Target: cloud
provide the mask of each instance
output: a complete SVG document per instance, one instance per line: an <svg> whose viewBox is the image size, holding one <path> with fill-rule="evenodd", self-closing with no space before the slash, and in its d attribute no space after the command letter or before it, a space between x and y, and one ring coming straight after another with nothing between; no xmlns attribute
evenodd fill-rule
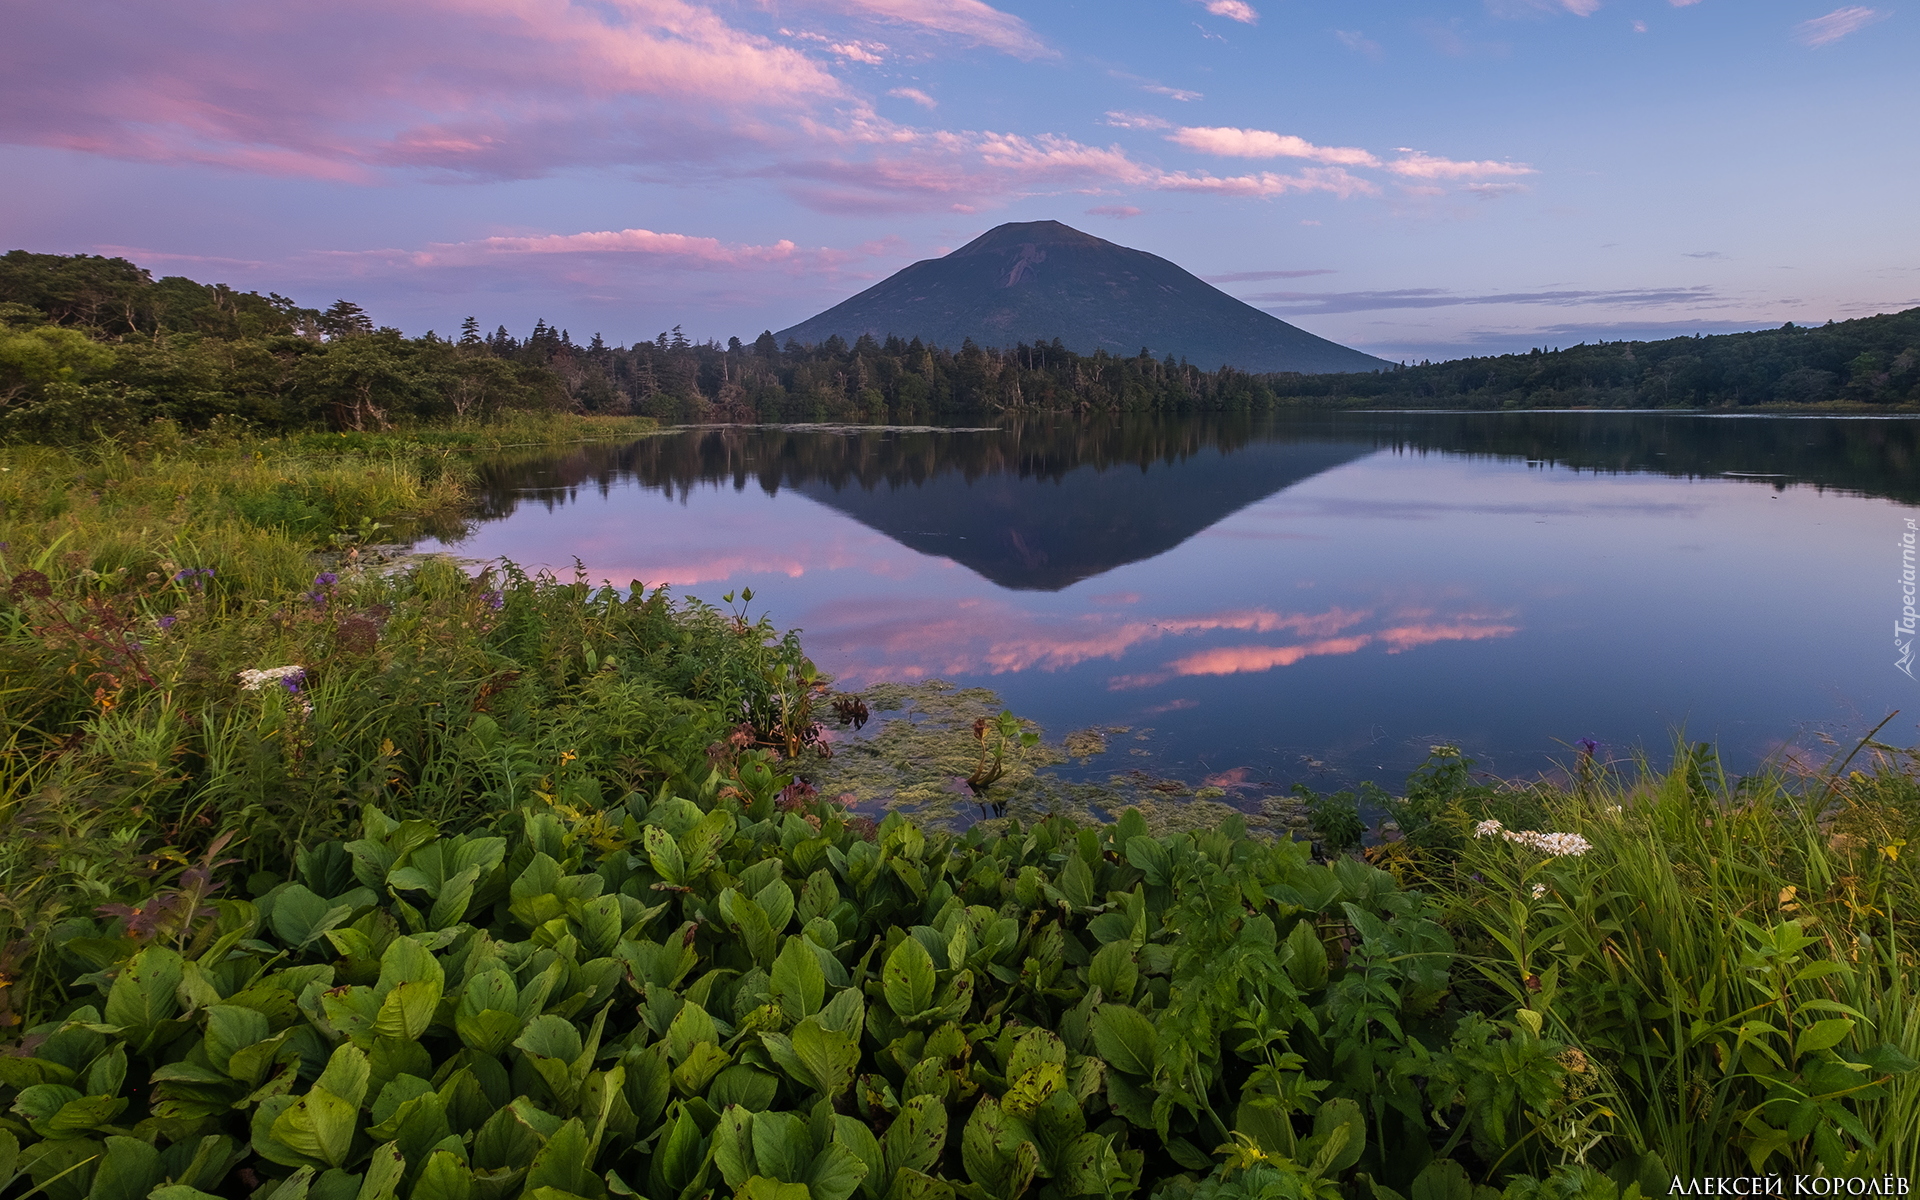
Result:
<svg viewBox="0 0 1920 1200"><path fill-rule="evenodd" d="M1143 214L1143 209L1129 205L1102 205L1085 210L1088 215L1094 215L1111 217L1119 219L1129 219Z"/></svg>
<svg viewBox="0 0 1920 1200"><path fill-rule="evenodd" d="M1158 84L1142 84L1141 89L1150 93L1166 96L1181 102L1188 102L1204 99L1204 94L1196 91L1175 88Z"/></svg>
<svg viewBox="0 0 1920 1200"><path fill-rule="evenodd" d="M871 65L879 65L885 61L880 54L889 48L882 43L856 41L844 43L830 43L827 48L833 53L843 58Z"/></svg>
<svg viewBox="0 0 1920 1200"><path fill-rule="evenodd" d="M1250 282L1284 278L1297 278L1338 273L1332 269L1302 269L1300 270L1282 270L1238 272L1201 277L1207 282L1216 283Z"/></svg>
<svg viewBox="0 0 1920 1200"><path fill-rule="evenodd" d="M1021 19L976 0L798 0L801 5L884 22L932 30L1024 58L1050 57L1056 54Z"/></svg>
<svg viewBox="0 0 1920 1200"><path fill-rule="evenodd" d="M1395 160L1386 164L1387 171L1406 177L1431 180L1493 175L1517 176L1537 173L1530 166L1506 162L1484 161L1455 161L1414 150L1405 158Z"/></svg>
<svg viewBox="0 0 1920 1200"><path fill-rule="evenodd" d="M1173 123L1153 115L1116 111L1107 111L1103 123L1112 127L1127 129L1146 129L1159 130L1173 128Z"/></svg>
<svg viewBox="0 0 1920 1200"><path fill-rule="evenodd" d="M826 68L801 51L734 28L708 9L684 0L624 0L613 6L578 0L343 0L323 5L286 3L251 6L242 20L224 0L172 0L163 7L123 0L71 0L10 15L9 41L36 49L0 74L0 140L141 160L219 165L257 173L368 183L389 169L428 169L490 179L534 176L557 166L710 155L723 134L751 139L768 115L801 111L844 97L844 88Z"/></svg>
<svg viewBox="0 0 1920 1200"><path fill-rule="evenodd" d="M1636 19L1631 22L1631 28L1636 33L1643 34L1649 32L1649 27L1645 21Z"/></svg>
<svg viewBox="0 0 1920 1200"><path fill-rule="evenodd" d="M938 101L928 93L917 88L901 87L889 90L888 95L908 100L930 110L938 107Z"/></svg>
<svg viewBox="0 0 1920 1200"><path fill-rule="evenodd" d="M1487 0L1487 7L1494 16L1511 17L1523 15L1529 10L1562 11L1583 17L1591 15L1602 7L1604 0Z"/></svg>
<svg viewBox="0 0 1920 1200"><path fill-rule="evenodd" d="M812 272L836 268L863 258L888 253L891 243L871 243L859 250L803 249L787 238L768 245L727 243L714 238L634 229L526 236L497 236L452 243L433 243L417 251L364 251L330 252L334 257L384 259L416 267L468 266L505 257L604 255L645 258L676 269L731 270L783 267L794 272Z"/></svg>
<svg viewBox="0 0 1920 1200"><path fill-rule="evenodd" d="M1795 27L1795 37L1810 48L1828 45L1888 16L1888 12L1860 6L1850 6L1837 9L1821 17L1803 22Z"/></svg>
<svg viewBox="0 0 1920 1200"><path fill-rule="evenodd" d="M1515 183L1473 183L1466 186L1466 191L1483 200L1491 200L1507 195L1526 192L1531 190L1527 185Z"/></svg>
<svg viewBox="0 0 1920 1200"><path fill-rule="evenodd" d="M1255 646L1225 647L1207 650L1181 658L1169 664L1172 674L1182 676L1211 676L1261 672L1282 666L1290 666L1308 657L1351 654L1367 646L1372 640L1367 634L1342 638L1327 639L1305 644L1277 647Z"/></svg>
<svg viewBox="0 0 1920 1200"><path fill-rule="evenodd" d="M1334 313L1478 305L1509 304L1563 306L1597 304L1632 307L1654 307L1678 304L1697 305L1720 299L1709 287L1698 287L1605 291L1554 291L1492 294L1475 296L1454 294L1440 289L1413 289L1340 293L1268 292L1241 297L1249 302L1280 306L1288 313Z"/></svg>
<svg viewBox="0 0 1920 1200"><path fill-rule="evenodd" d="M1258 23L1259 15L1254 8L1243 0L1206 0L1205 7L1209 13L1242 23L1251 25Z"/></svg>
<svg viewBox="0 0 1920 1200"><path fill-rule="evenodd" d="M1323 163L1350 166L1377 166L1380 162L1369 152L1359 148L1317 146L1293 135L1283 135L1268 131L1223 127L1184 127L1169 135L1167 139L1190 149L1222 156L1259 158L1274 157L1295 157Z"/></svg>
<svg viewBox="0 0 1920 1200"><path fill-rule="evenodd" d="M1382 56L1382 47L1376 42L1366 37L1359 31L1340 30L1331 31L1341 43L1351 50L1376 60Z"/></svg>

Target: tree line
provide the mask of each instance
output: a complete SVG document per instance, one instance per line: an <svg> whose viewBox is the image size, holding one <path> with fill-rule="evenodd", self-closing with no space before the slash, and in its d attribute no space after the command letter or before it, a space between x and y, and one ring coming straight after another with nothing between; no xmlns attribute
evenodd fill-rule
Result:
<svg viewBox="0 0 1920 1200"><path fill-rule="evenodd" d="M15 252L0 255L0 438L67 440L163 417L197 428L220 418L240 418L262 429L378 429L399 422L486 418L506 411L536 409L654 416L670 422L775 422L932 423L1036 414L1253 413L1300 405L1439 407L1690 407L1840 401L1882 405L1920 403L1920 310L1822 326L1653 342L1617 342L1342 375L1252 375L1229 367L1207 371L1171 357L1076 353L1055 342L998 349L967 342L953 349L895 337L779 344L770 332L750 343L689 340L678 328L628 346L608 345L597 332L583 344L543 320L522 340L500 325L488 335L473 316L447 337L375 326L361 307L343 299L324 309L177 276L159 278L124 258Z"/></svg>

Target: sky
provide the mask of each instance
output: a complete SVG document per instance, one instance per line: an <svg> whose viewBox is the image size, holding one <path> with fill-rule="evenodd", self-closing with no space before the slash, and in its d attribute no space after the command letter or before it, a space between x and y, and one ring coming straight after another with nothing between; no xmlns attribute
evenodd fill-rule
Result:
<svg viewBox="0 0 1920 1200"><path fill-rule="evenodd" d="M61 0L0 0L0 249L123 255L154 271L284 294L312 307L353 298L381 324L447 333L469 315L524 336L536 320L625 344L677 326L699 341L780 329L1003 222L1051 219L1166 258L1308 331L1400 361L1820 322L1920 306L1919 9L1818 0L658 0Z"/></svg>

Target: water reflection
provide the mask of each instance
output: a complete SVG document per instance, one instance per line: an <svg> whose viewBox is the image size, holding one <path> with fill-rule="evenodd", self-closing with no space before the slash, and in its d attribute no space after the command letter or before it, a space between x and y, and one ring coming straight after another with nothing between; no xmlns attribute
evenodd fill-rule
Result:
<svg viewBox="0 0 1920 1200"><path fill-rule="evenodd" d="M1884 658L1888 532L1920 492L1920 421L1755 418L1635 414L1345 414L1295 419L1203 418L975 431L723 428L676 431L628 445L495 461L483 468L485 514L459 552L563 569L577 557L591 577L675 584L707 597L747 583L845 685L937 678L990 684L1055 732L1110 722L1153 732L1115 756L1191 780L1394 779L1437 742L1461 742L1497 770L1525 770L1579 738L1657 749L1674 729L1724 741L1736 763L1768 753L1806 721L1845 723L1920 703Z"/></svg>

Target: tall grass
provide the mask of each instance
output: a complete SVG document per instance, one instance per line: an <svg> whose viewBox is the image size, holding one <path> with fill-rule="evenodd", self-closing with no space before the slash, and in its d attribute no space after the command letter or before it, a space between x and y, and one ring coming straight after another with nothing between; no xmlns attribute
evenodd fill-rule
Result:
<svg viewBox="0 0 1920 1200"><path fill-rule="evenodd" d="M1912 759L1885 746L1870 768L1842 780L1808 780L1775 772L1729 781L1705 747L1682 747L1671 769L1592 778L1571 788L1524 788L1522 808L1543 815L1548 830L1578 834L1592 844L1585 854L1546 855L1478 824L1487 814L1464 804L1454 810L1460 858L1431 877L1452 902L1452 922L1477 954L1482 976L1516 1010L1532 1010L1559 1037L1605 1067L1613 1120L1592 1152L1596 1161L1640 1160L1684 1177L1781 1170L1913 1175L1920 1160L1920 1029L1914 857L1901 852L1920 815Z"/></svg>

